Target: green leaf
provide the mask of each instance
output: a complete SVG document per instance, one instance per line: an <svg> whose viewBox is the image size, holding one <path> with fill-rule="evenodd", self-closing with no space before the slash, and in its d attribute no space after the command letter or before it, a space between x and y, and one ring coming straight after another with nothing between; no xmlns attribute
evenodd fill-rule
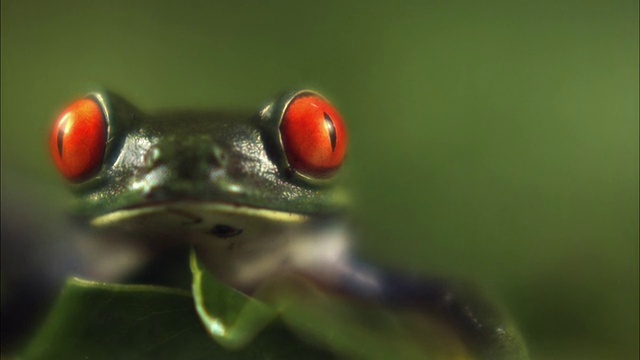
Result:
<svg viewBox="0 0 640 360"><path fill-rule="evenodd" d="M293 276L282 277L268 284L251 298L218 281L197 262L196 256L192 254L191 263L194 276L193 297L186 291L155 286L106 284L76 279L69 280L44 324L21 355L21 359L286 359L356 358L361 359L470 359L466 346L448 324L433 316L404 309L387 309L365 301L355 301L319 288L305 279Z"/></svg>
<svg viewBox="0 0 640 360"><path fill-rule="evenodd" d="M193 299L189 293L181 290L152 286L103 284L73 278L69 280L45 322L39 331L21 354L20 359L224 359L269 359L330 358L329 354L304 346L282 327L270 326L252 341L240 350L232 351L212 340L202 326L193 304Z"/></svg>
<svg viewBox="0 0 640 360"><path fill-rule="evenodd" d="M220 344L231 349L241 348L253 339L257 334L276 318L278 314L275 309L253 298L247 296L221 283L201 266L192 251L191 260L191 267L193 275L193 293L195 300L196 310L210 335Z"/></svg>

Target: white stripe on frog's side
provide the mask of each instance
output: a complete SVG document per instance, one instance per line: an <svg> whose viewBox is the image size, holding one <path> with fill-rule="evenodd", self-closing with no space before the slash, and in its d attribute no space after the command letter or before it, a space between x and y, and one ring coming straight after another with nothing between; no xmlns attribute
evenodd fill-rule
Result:
<svg viewBox="0 0 640 360"><path fill-rule="evenodd" d="M210 203L186 201L184 202L174 202L165 204L153 205L143 207L119 210L95 218L91 221L91 225L98 227L104 227L114 225L121 222L147 215L159 215L176 210L190 212L196 216L200 216L204 213L237 214L247 217L261 218L266 220L290 223L305 222L309 220L308 216L301 214L258 208L244 206L224 203Z"/></svg>

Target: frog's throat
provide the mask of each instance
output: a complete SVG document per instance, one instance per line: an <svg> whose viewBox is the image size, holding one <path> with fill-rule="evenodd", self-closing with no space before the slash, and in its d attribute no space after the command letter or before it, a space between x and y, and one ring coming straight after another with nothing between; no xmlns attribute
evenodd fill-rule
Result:
<svg viewBox="0 0 640 360"><path fill-rule="evenodd" d="M343 222L335 218L326 219L321 216L316 216L224 203L179 201L163 204L157 204L119 210L93 219L90 223L95 227L108 232L113 231L130 238L140 240L150 245L188 243L194 247L202 264L220 280L235 288L250 291L272 277L286 270L296 269L311 273L332 273L345 266L348 249L349 237Z"/></svg>

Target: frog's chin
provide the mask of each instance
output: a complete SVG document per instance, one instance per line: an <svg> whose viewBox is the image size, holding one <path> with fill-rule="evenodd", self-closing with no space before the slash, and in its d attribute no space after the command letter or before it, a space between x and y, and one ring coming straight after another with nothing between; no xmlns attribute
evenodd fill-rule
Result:
<svg viewBox="0 0 640 360"><path fill-rule="evenodd" d="M334 268L341 261L348 248L348 234L343 222L334 217L315 216L227 203L181 201L175 202L141 206L120 210L94 218L90 223L109 240L117 239L128 243L132 240L142 241L145 250L162 251L174 245L189 243L193 246L199 259L207 269L222 281L239 289L253 289L265 280L290 267L298 269Z"/></svg>
<svg viewBox="0 0 640 360"><path fill-rule="evenodd" d="M126 236L159 243L172 242L226 242L240 240L245 241L263 237L267 235L277 235L305 225L313 219L308 215L228 203L210 202L181 201L155 204L123 209L93 218L90 223L94 227L100 230L119 233Z"/></svg>

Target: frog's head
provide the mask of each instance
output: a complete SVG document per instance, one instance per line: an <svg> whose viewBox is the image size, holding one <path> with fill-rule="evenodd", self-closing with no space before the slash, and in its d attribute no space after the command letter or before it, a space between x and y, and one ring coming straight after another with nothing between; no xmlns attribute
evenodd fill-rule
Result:
<svg viewBox="0 0 640 360"><path fill-rule="evenodd" d="M282 228L282 224L304 223L313 220L331 217L343 211L347 201L345 194L337 183L340 168L346 153L347 133L340 115L330 103L316 92L305 90L285 93L258 111L247 113L216 111L177 111L150 114L143 112L119 96L109 92L92 93L69 106L57 120L50 138L51 153L59 170L69 182L78 199L77 213L79 217L102 229L118 229L155 239L168 237L185 238L185 234L195 234L202 238L210 237L225 238Z"/></svg>

